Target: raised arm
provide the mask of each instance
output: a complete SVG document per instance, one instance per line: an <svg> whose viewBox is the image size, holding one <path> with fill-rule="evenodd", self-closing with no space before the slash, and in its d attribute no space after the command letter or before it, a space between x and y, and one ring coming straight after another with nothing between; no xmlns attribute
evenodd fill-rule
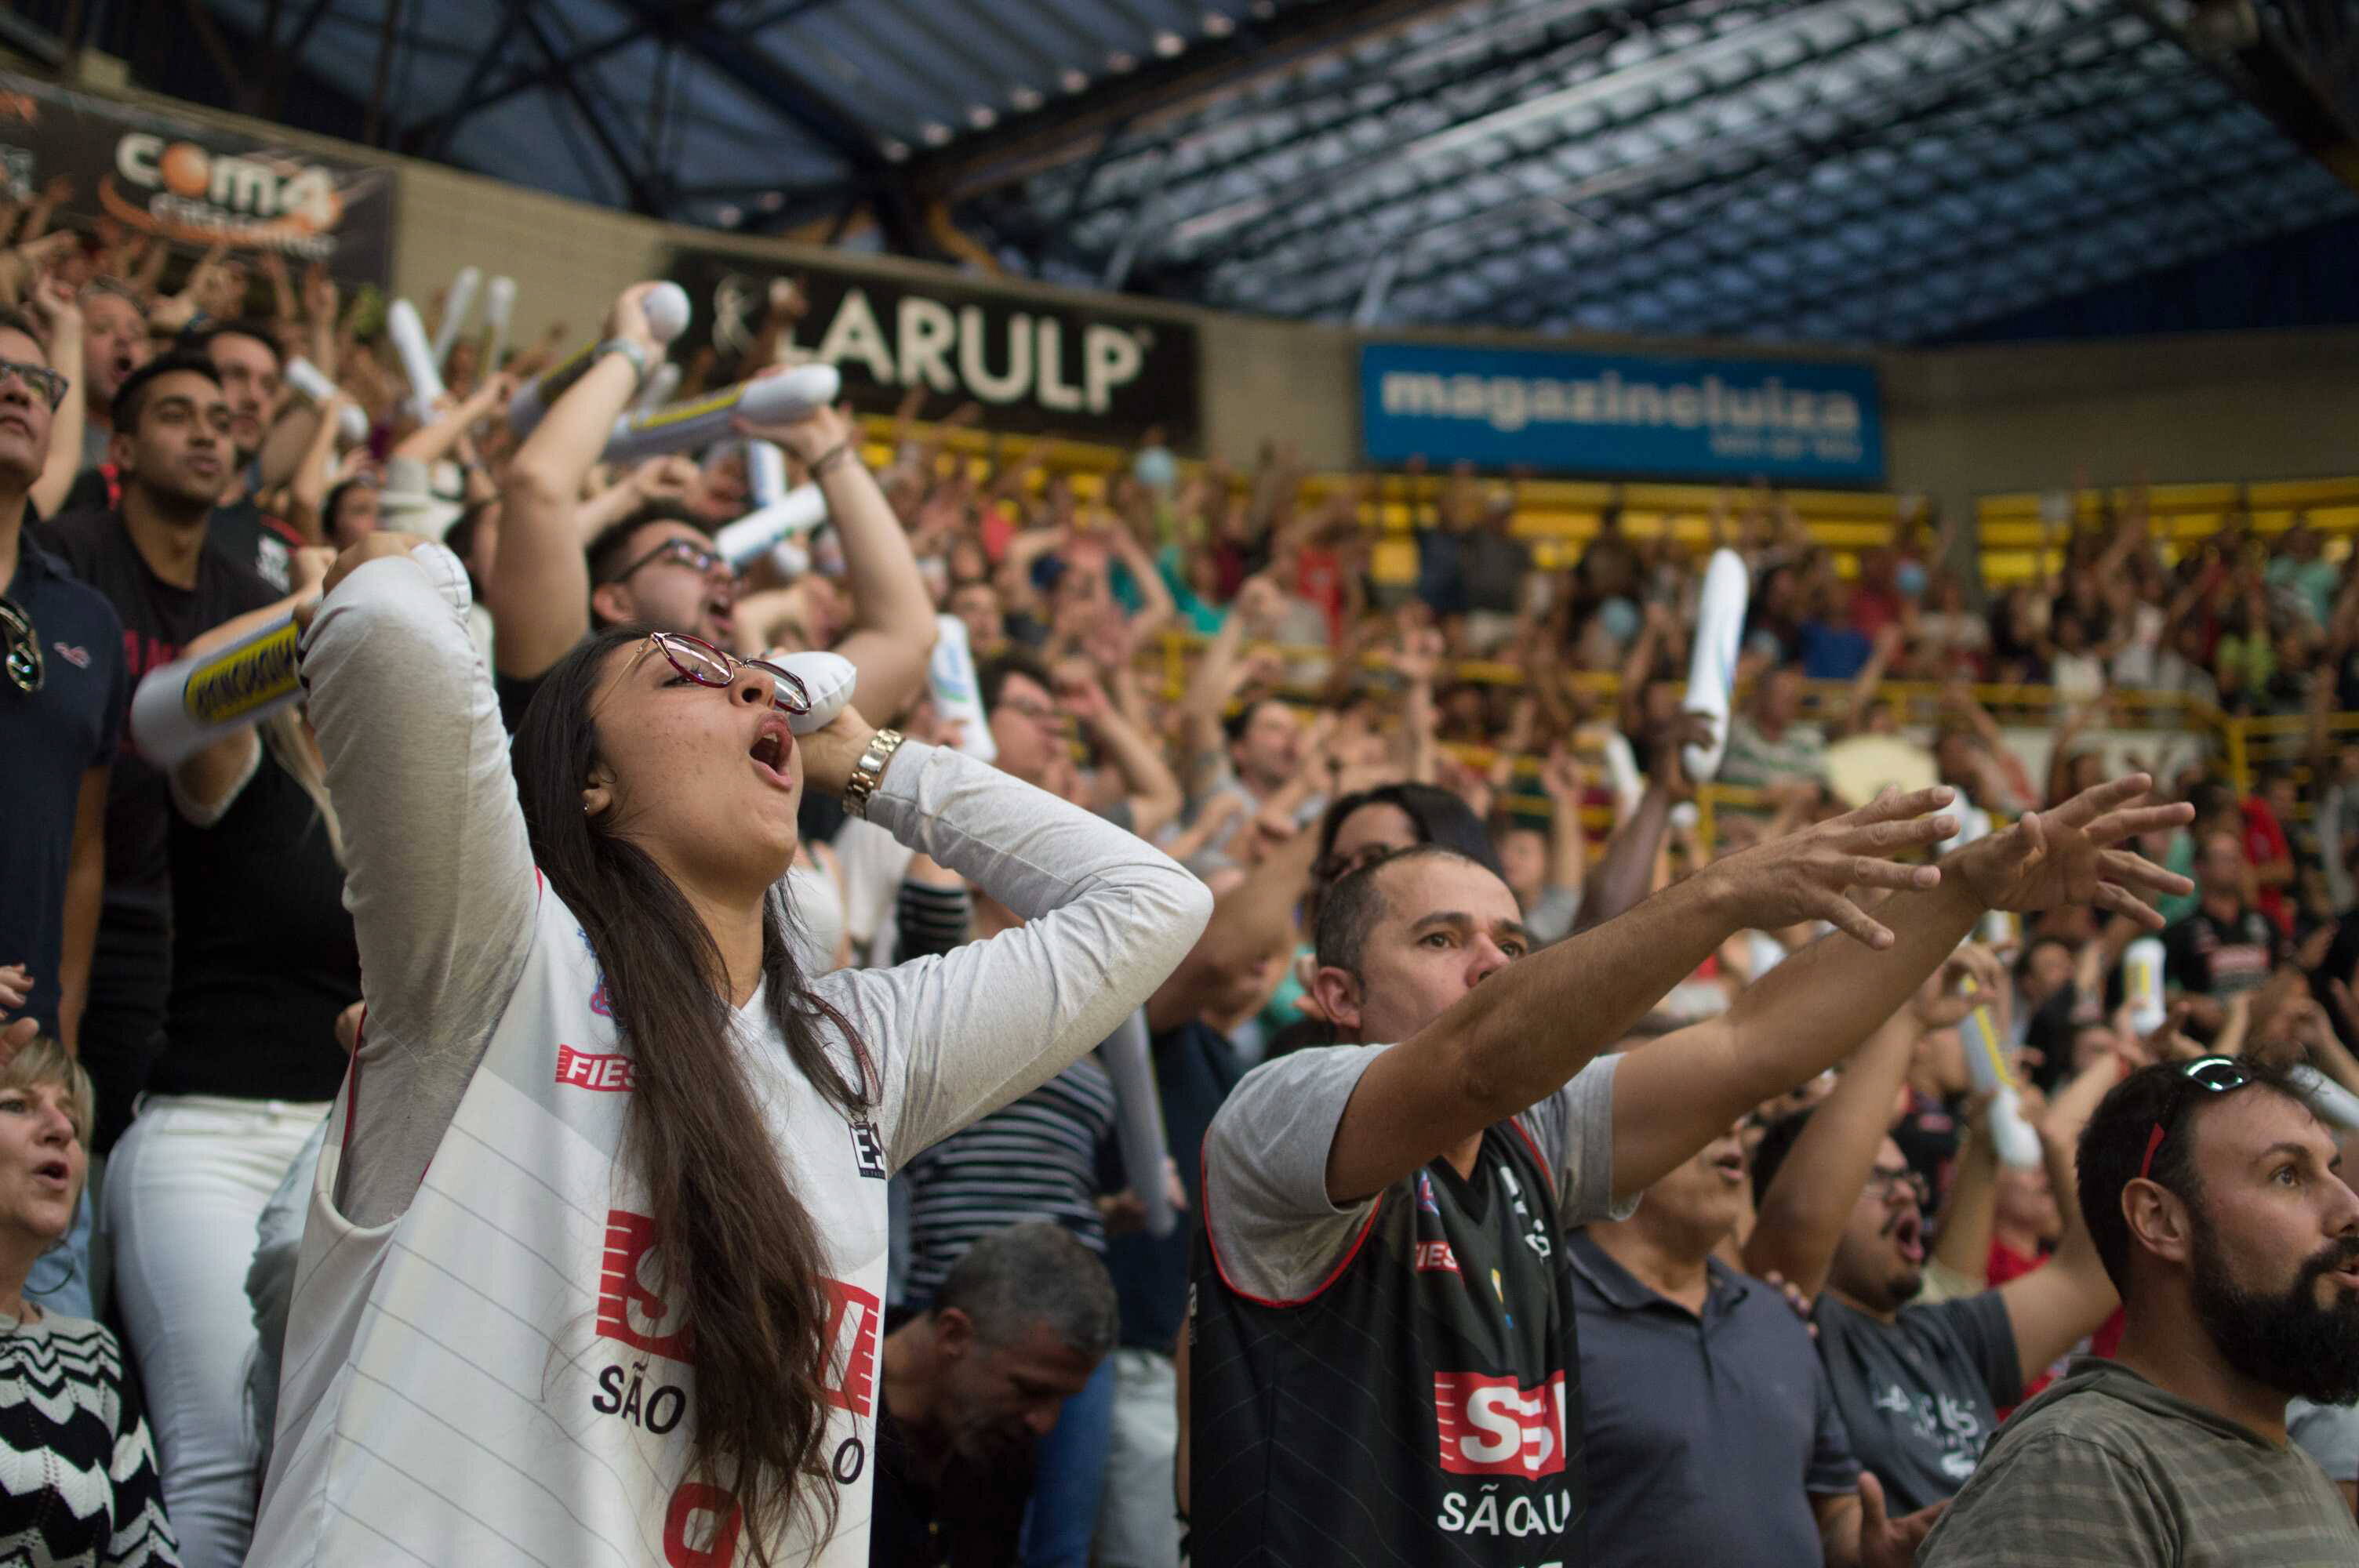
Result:
<svg viewBox="0 0 2359 1568"><path fill-rule="evenodd" d="M590 575L573 520L582 481L639 384L638 373L626 353L601 355L549 410L512 459L503 485L499 546L484 595L494 618L495 658L502 675L530 679L545 674L583 635L589 625ZM646 322L641 302L653 284L637 284L619 296L607 321L607 338L636 344L651 365L662 353Z"/></svg>
<svg viewBox="0 0 2359 1568"><path fill-rule="evenodd" d="M2077 1194L2076 1150L2079 1137L2104 1096L2124 1076L2122 1061L2108 1053L2080 1074L2058 1094L2038 1130L2063 1229L2057 1249L2042 1266L1997 1288L2015 1334L2018 1366L2027 1369L2048 1367L2101 1324L2120 1303L2083 1219Z"/></svg>
<svg viewBox="0 0 2359 1568"><path fill-rule="evenodd" d="M1095 672L1086 660L1068 660L1055 671L1058 697L1120 774L1133 833L1151 843L1179 814L1182 804L1180 785L1154 742L1126 718L1100 684Z"/></svg>
<svg viewBox="0 0 2359 1568"><path fill-rule="evenodd" d="M74 294L55 276L41 278L29 296L33 311L43 330L44 344L51 368L68 382L65 395L53 411L49 452L42 470L30 489L31 503L43 518L57 514L82 468L85 413L83 392L85 372L82 315Z"/></svg>
<svg viewBox="0 0 2359 1568"><path fill-rule="evenodd" d="M1894 935L1843 895L1846 887L1924 887L1938 876L1933 868L1901 866L1884 857L1937 841L1955 828L1950 818L1922 815L1947 802L1947 790L1886 798L1852 814L1730 857L1639 904L1623 916L1506 967L1484 980L1404 1044L1382 1053L1366 1068L1332 1137L1327 1163L1328 1196L1338 1205L1364 1198L1493 1124L1550 1096L1628 1029L1734 931L1826 918L1878 954L1894 945ZM1622 1074L1616 1073L1616 1189L1633 1192L1653 1179L1622 1180ZM1769 1095L1763 1092L1720 1114L1715 1132ZM1669 1044L1666 1040L1627 1058L1622 1070ZM1679 1159L1690 1156L1713 1135L1706 1131ZM1691 1076L1680 1092L1700 1092L1704 1085ZM1781 1090L1807 1074L1777 1081Z"/></svg>
<svg viewBox="0 0 2359 1568"><path fill-rule="evenodd" d="M1573 928L1576 934L1621 915L1648 894L1673 806L1694 798L1695 790L1680 762L1680 747L1690 741L1708 742L1710 719L1701 715L1685 713L1652 736L1647 786L1631 814L1609 837L1599 862L1589 873Z"/></svg>
<svg viewBox="0 0 2359 1568"><path fill-rule="evenodd" d="M953 1130L1050 1077L1098 1044L1169 975L1204 928L1212 900L1202 884L1158 851L1091 814L954 752L910 741L893 758L870 815L899 840L965 877L1026 922L983 941L886 969L838 970L816 982L821 996L846 1011L886 1068L886 1137L896 1166Z"/></svg>
<svg viewBox="0 0 2359 1568"><path fill-rule="evenodd" d="M821 408L792 423L762 427L740 420L743 435L777 442L808 469L826 499L831 522L842 546L853 617L851 628L833 648L858 668L860 705L884 720L907 709L925 689L927 667L938 633L932 600L897 516L859 454L857 431L847 417L834 409Z"/></svg>
<svg viewBox="0 0 2359 1568"><path fill-rule="evenodd" d="M2137 833L2174 826L2192 816L2188 806L2135 806L2151 783L2141 773L2093 788L2050 812L2026 815L2006 832L1980 838L1942 860L1937 885L1902 892L1875 913L1898 937L1881 949L1821 938L1743 992L1727 1012L1661 1040L1632 1055L1615 1079L1614 1164L1616 1192L1636 1193L1690 1157L1738 1117L1831 1066L1900 1008L1989 909L2038 910L2087 902L2160 927L2161 919L2129 890L2183 893L2191 884L2113 846Z"/></svg>
<svg viewBox="0 0 2359 1568"><path fill-rule="evenodd" d="M1270 958L1290 953L1296 936L1296 912L1309 888L1318 839L1317 831L1306 827L1259 858L1243 880L1217 899L1204 934L1147 1002L1149 1030L1158 1033L1238 1001L1240 993L1258 979ZM1248 835L1258 830L1250 823L1238 830Z"/></svg>
<svg viewBox="0 0 2359 1568"><path fill-rule="evenodd" d="M346 849L346 905L354 919L368 1008L364 1037L347 1086L346 1150L336 1198L355 1224L376 1224L400 1212L464 1091L527 957L538 888L495 698L469 634L466 571L445 547L378 532L339 557L321 600L303 611L302 675Z"/></svg>

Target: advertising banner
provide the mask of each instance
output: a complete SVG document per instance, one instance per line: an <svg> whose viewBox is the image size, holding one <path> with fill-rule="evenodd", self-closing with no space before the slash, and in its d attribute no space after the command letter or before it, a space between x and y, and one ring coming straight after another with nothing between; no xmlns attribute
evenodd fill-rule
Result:
<svg viewBox="0 0 2359 1568"><path fill-rule="evenodd" d="M1886 471L1876 370L1866 363L1723 359L1372 343L1361 348L1362 433L1366 459L1389 467L1420 456L1437 466L1465 460L1488 470L1521 467L1555 474L1735 480L1759 475L1778 482L1876 483Z"/></svg>
<svg viewBox="0 0 2359 1568"><path fill-rule="evenodd" d="M345 287L390 282L396 178L392 168L325 156L0 72L0 187L21 202L56 183L64 192L51 222L86 230L106 221L199 251L224 243L236 254L280 253L295 266L320 261Z"/></svg>
<svg viewBox="0 0 2359 1568"><path fill-rule="evenodd" d="M810 308L780 346L788 362L817 359L839 369L849 400L863 412L889 412L909 386L922 384L940 397L981 404L990 427L1129 445L1155 427L1176 450L1193 453L1201 442L1199 344L1192 325L1103 308L1024 297L965 280L916 283L845 268L769 262L732 254L680 248L666 275L687 288L692 304L691 327L673 349L680 356L710 343L724 370L741 362L758 334L773 280L798 278Z"/></svg>

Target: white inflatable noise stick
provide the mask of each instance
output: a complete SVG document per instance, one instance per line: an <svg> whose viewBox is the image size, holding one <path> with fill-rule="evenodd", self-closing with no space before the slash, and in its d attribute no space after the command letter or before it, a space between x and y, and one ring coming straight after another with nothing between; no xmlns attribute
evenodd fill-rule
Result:
<svg viewBox="0 0 2359 1568"><path fill-rule="evenodd" d="M486 294L485 318L490 335L482 369L484 373L488 374L500 370L508 342L517 287L513 277L495 276L490 281Z"/></svg>
<svg viewBox="0 0 2359 1568"><path fill-rule="evenodd" d="M940 722L959 725L959 750L984 763L995 762L997 749L980 697L979 682L965 624L953 616L937 613L938 636L928 668L929 687Z"/></svg>
<svg viewBox="0 0 2359 1568"><path fill-rule="evenodd" d="M718 530L713 536L713 549L741 572L787 539L810 531L827 520L827 504L818 484L807 484L787 493L777 502L740 518Z"/></svg>
<svg viewBox="0 0 2359 1568"><path fill-rule="evenodd" d="M745 443L748 494L756 508L767 507L781 500L786 492L787 468L784 451L773 442L756 438Z"/></svg>
<svg viewBox="0 0 2359 1568"><path fill-rule="evenodd" d="M2343 1130L2359 1130L2359 1098L2340 1084L2325 1076L2306 1064L2297 1064L2288 1068L2288 1075L2321 1119Z"/></svg>
<svg viewBox="0 0 2359 1568"><path fill-rule="evenodd" d="M387 310L386 328L412 390L411 410L421 421L431 418L433 405L444 395L445 387L417 309L407 298L397 298Z"/></svg>
<svg viewBox="0 0 2359 1568"><path fill-rule="evenodd" d="M133 741L143 757L159 769L170 769L204 746L261 720L301 697L297 649L299 633L291 612L225 647L206 654L185 657L154 670L141 679L132 699L130 721Z"/></svg>
<svg viewBox="0 0 2359 1568"><path fill-rule="evenodd" d="M686 292L679 284L667 280L657 285L642 300L641 308L652 334L659 343L669 343L685 330L690 318L690 305Z"/></svg>
<svg viewBox="0 0 2359 1568"><path fill-rule="evenodd" d="M653 368L646 385L632 404L632 413L638 414L648 412L665 404L677 390L681 379L680 367L668 361Z"/></svg>
<svg viewBox="0 0 2359 1568"><path fill-rule="evenodd" d="M692 450L729 437L738 417L761 425L793 420L834 401L842 384L838 372L831 365L807 364L784 373L761 376L701 397L623 416L616 423L602 456L604 461L628 463L669 453Z"/></svg>
<svg viewBox="0 0 2359 1568"><path fill-rule="evenodd" d="M1682 765L1691 780L1701 784L1714 779L1723 756L1729 731L1729 717L1739 647L1749 596L1749 574L1742 557L1732 549L1716 550L1707 567L1698 612L1683 710L1704 714L1711 722L1712 737L1708 746L1690 745L1682 749Z"/></svg>
<svg viewBox="0 0 2359 1568"><path fill-rule="evenodd" d="M445 307L432 342L433 359L438 368L447 364L449 354L458 340L472 311L475 295L483 279L480 270L473 265L465 265L459 270L446 297Z"/></svg>
<svg viewBox="0 0 2359 1568"><path fill-rule="evenodd" d="M2141 1036L2150 1034L2166 1022L2168 1011L2164 990L2165 948L2158 938L2142 936L2127 945L2123 953L2124 989L2132 1028Z"/></svg>
<svg viewBox="0 0 2359 1568"><path fill-rule="evenodd" d="M1179 1224L1165 1180L1169 1149L1143 1011L1134 1010L1100 1046L1100 1056L1116 1094L1118 1147L1130 1188L1144 1206L1147 1234L1158 1238L1169 1236Z"/></svg>
<svg viewBox="0 0 2359 1568"><path fill-rule="evenodd" d="M285 381L316 407L324 407L338 390L333 383L308 359L298 355L286 362ZM357 406L347 403L341 412L339 422L341 434L347 442L356 444L367 438L368 419Z"/></svg>
<svg viewBox="0 0 2359 1568"><path fill-rule="evenodd" d="M519 438L528 436L549 407L592 367L603 339L586 342L516 391L507 411L510 427ZM666 282L655 286L642 299L641 308L651 332L659 343L668 343L685 328L690 314L686 292L676 284Z"/></svg>
<svg viewBox="0 0 2359 1568"><path fill-rule="evenodd" d="M2020 1169L2038 1169L2043 1159L2040 1142L2036 1131L2021 1117L2017 1087L2013 1078L2008 1055L1998 1040L1990 1009L1987 1004L1976 1006L1968 1016L1962 1030L1966 1064L1975 1091L1994 1094L1989 1120L1996 1152L2004 1163Z"/></svg>

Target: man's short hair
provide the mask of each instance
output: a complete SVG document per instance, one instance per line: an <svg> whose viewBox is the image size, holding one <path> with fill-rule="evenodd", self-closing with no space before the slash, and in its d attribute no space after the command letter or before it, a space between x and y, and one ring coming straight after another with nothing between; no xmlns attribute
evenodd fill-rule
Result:
<svg viewBox="0 0 2359 1568"><path fill-rule="evenodd" d="M2085 1224L2115 1291L2127 1296L2131 1237L2120 1198L2129 1181L2137 1178L2151 1143L2154 1153L2146 1176L2200 1212L2204 1199L2190 1132L2201 1110L2252 1088L2275 1093L2309 1108L2299 1089L2285 1071L2254 1057L2236 1057L2234 1063L2247 1075L2247 1084L2227 1091L2210 1090L2186 1075L2184 1063L2158 1063L2139 1068L2109 1091L2081 1134L2077 1156L2078 1199Z"/></svg>
<svg viewBox="0 0 2359 1568"><path fill-rule="evenodd" d="M1226 742L1233 745L1242 740L1260 707L1267 703L1284 701L1276 696L1266 695L1249 697L1238 705L1234 712L1223 717L1222 725Z"/></svg>
<svg viewBox="0 0 2359 1568"><path fill-rule="evenodd" d="M633 537L639 530L657 524L678 523L710 536L712 524L693 512L672 503L649 503L603 528L584 546L592 589L607 584L625 566L631 556Z"/></svg>
<svg viewBox="0 0 2359 1568"><path fill-rule="evenodd" d="M1038 656L1025 649L1009 647L982 661L977 672L977 687L983 708L986 716L996 711L1006 682L1012 676L1020 676L1035 683L1045 693L1054 693L1053 677L1048 666Z"/></svg>
<svg viewBox="0 0 2359 1568"><path fill-rule="evenodd" d="M932 1300L931 1311L961 1310L974 1325L978 1339L987 1346L1007 1345L1022 1337L1032 1324L1045 1323L1065 1346L1094 1362L1112 1349L1117 1331L1117 1305L1112 1282L1101 1260L1071 1233L1051 1221L1032 1221L990 1232L975 1242L951 1269Z"/></svg>
<svg viewBox="0 0 2359 1568"><path fill-rule="evenodd" d="M1752 1155L1750 1172L1755 1203L1758 1205L1768 1191L1777 1171L1806 1127L1814 1108L1806 1108L1768 1123Z"/></svg>
<svg viewBox="0 0 2359 1568"><path fill-rule="evenodd" d="M1387 867L1428 858L1448 858L1478 867L1483 863L1445 844L1423 843L1397 850L1358 869L1338 881L1320 902L1314 935L1315 963L1321 968L1336 968L1358 979L1368 935L1388 912L1388 903L1379 879Z"/></svg>
<svg viewBox="0 0 2359 1568"><path fill-rule="evenodd" d="M267 324L249 319L238 319L215 324L183 334L179 346L195 353L209 356L212 343L221 338L233 336L247 338L260 343L269 351L275 362L283 363L284 353Z"/></svg>
<svg viewBox="0 0 2359 1568"><path fill-rule="evenodd" d="M127 376L117 392L113 406L113 422L115 432L136 434L148 390L158 379L173 373L195 373L220 389L221 384L219 373L209 359L201 353L178 349L151 360Z"/></svg>
<svg viewBox="0 0 2359 1568"><path fill-rule="evenodd" d="M2078 950L2072 941L2051 932L2034 936L2025 946L2016 965L2016 972L2018 978L2028 975L2031 971L2033 958L2041 948L2052 946L2063 948L2069 957L2076 957Z"/></svg>
<svg viewBox="0 0 2359 1568"><path fill-rule="evenodd" d="M48 358L47 343L34 322L23 312L14 308L0 305L0 329L18 332L31 340L40 351L46 364Z"/></svg>

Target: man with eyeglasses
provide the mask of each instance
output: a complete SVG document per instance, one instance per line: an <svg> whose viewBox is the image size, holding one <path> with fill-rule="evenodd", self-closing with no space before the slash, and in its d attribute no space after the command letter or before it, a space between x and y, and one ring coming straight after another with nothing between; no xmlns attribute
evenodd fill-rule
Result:
<svg viewBox="0 0 2359 1568"><path fill-rule="evenodd" d="M243 616L292 602L208 536L212 508L230 481L234 457L228 406L210 361L183 352L154 360L125 380L115 400L116 427L109 450L123 486L118 508L67 514L38 530L41 541L108 600L122 622L121 646L131 682L175 658L196 635ZM131 1108L159 1050L170 968L169 801L167 776L135 752L126 752L111 771L105 834L105 897L81 1056L97 1084L99 1114L92 1152L104 1153L128 1123Z"/></svg>
<svg viewBox="0 0 2359 1568"><path fill-rule="evenodd" d="M588 369L558 399L516 451L503 479L498 545L483 598L495 623L495 685L512 730L544 676L591 626L635 622L697 636L740 654L762 651L758 628L739 625L736 574L712 550L708 520L686 509L643 508L584 542L579 519L582 485L620 416L664 353L647 324L641 300L652 284L641 283L617 297ZM859 456L857 430L844 416L824 407L790 425L745 432L777 442L804 466L827 500L831 524L842 543L852 607L852 625L832 648L858 669L860 708L885 722L919 696L937 632L932 603L897 516Z"/></svg>
<svg viewBox="0 0 2359 1568"><path fill-rule="evenodd" d="M53 410L73 389L52 367L30 320L0 309L0 754L6 758L0 823L0 1039L19 1044L27 1022L75 1051L83 1042L82 1025L104 882L104 836L109 775L130 696L120 620L103 594L73 577L67 564L28 534L29 495L51 455ZM88 1316L92 1308L86 1271L75 1269L45 1304L63 1314ZM90 1209L86 1196L68 1241L70 1257L87 1256Z"/></svg>
<svg viewBox="0 0 2359 1568"><path fill-rule="evenodd" d="M1895 1099L1906 1084L1921 1034L1956 1022L1965 1010L1955 1006L1940 1017L1896 1017L1854 1055L1821 1104L1771 1126L1754 1154L1758 1217L1743 1256L1756 1275L1775 1271L1812 1301L1819 1348L1857 1460L1878 1479L1894 1512L1920 1510L1950 1498L1971 1475L2000 1422L1997 1413L2020 1400L2026 1377L2044 1369L2103 1324L2116 1302L2085 1227L2069 1222L2054 1253L2034 1271L1957 1300L1919 1303L1931 1239L1929 1187L1889 1132ZM2060 1096L2056 1114L2038 1129L2051 1183L2060 1195L2071 1192L2071 1106L2093 1106L2095 1080ZM1985 992L2006 982L1994 963L1963 954L1958 958Z"/></svg>
<svg viewBox="0 0 2359 1568"><path fill-rule="evenodd" d="M24 993L13 1007L0 994L0 1015L28 1017L72 1048L77 1045L103 882L103 840L107 780L129 695L120 620L106 600L26 533L30 486L43 470L50 448L52 406L72 390L52 372L30 321L12 311L0 311L0 752L7 756L8 806L0 821L0 969L22 969L22 980L0 988Z"/></svg>
<svg viewBox="0 0 2359 1568"><path fill-rule="evenodd" d="M2086 1226L2123 1302L2127 1327L2114 1360L2078 1359L2067 1377L2014 1415L1924 1548L1926 1568L2108 1568L2237 1563L2344 1564L2359 1562L2359 1528L2337 1488L2287 1433L2288 1400L2340 1404L2359 1396L2359 1206L2332 1137L2282 1072L2256 1060L2212 1057L2140 1067L2107 1094L2079 1141L2080 1202Z"/></svg>

